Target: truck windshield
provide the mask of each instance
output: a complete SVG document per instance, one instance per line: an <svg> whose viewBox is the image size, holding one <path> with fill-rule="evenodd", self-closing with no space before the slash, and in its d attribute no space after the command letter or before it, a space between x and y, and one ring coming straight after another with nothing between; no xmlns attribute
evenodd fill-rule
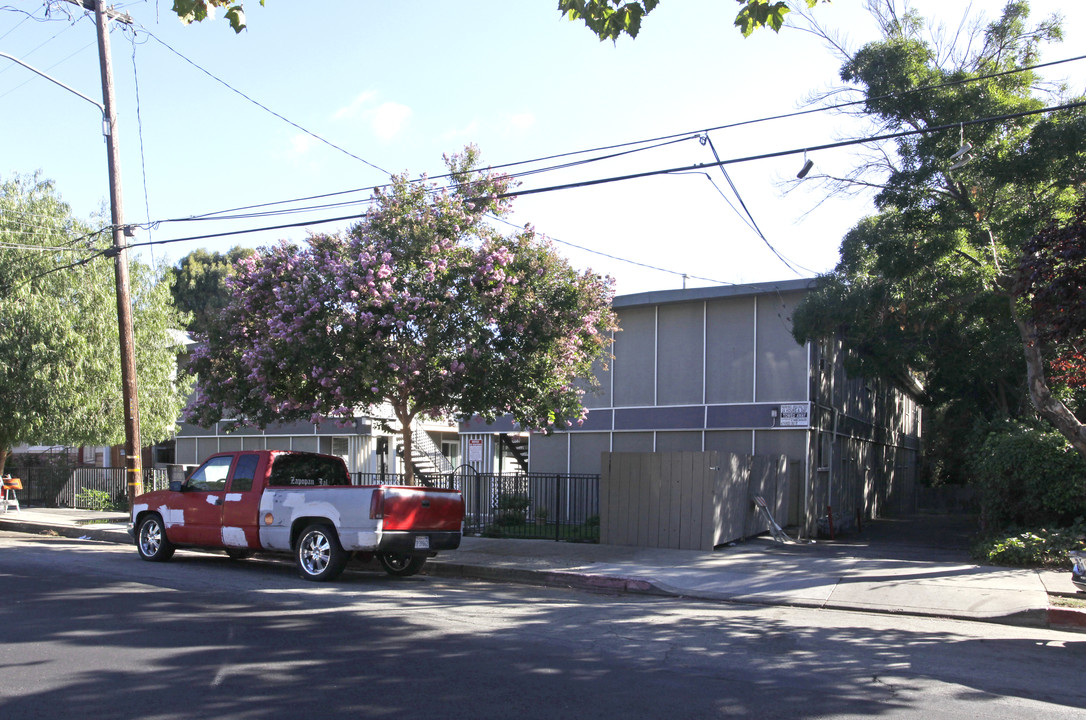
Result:
<svg viewBox="0 0 1086 720"><path fill-rule="evenodd" d="M342 460L336 458L304 454L276 455L269 477L269 486L292 486L301 487L349 485L350 480Z"/></svg>

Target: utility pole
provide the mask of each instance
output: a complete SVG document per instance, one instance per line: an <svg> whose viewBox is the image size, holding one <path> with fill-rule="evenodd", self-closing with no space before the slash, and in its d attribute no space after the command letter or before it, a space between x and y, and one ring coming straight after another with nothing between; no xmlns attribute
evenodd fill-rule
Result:
<svg viewBox="0 0 1086 720"><path fill-rule="evenodd" d="M127 497L131 509L135 496L142 492L142 464L133 331L126 235L126 227L124 223L117 137L117 117L114 104L114 90L108 25L111 19L128 24L132 22L130 17L106 9L103 0L82 0L81 6L95 11L103 93L103 101L109 176L113 248L108 254L114 257L117 311L118 318L125 431L125 465L127 480Z"/></svg>

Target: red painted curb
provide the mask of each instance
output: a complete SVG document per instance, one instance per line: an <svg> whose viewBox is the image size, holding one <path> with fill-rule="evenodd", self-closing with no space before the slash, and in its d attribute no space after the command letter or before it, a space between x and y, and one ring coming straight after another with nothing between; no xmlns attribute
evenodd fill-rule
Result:
<svg viewBox="0 0 1086 720"><path fill-rule="evenodd" d="M1086 629L1086 610L1049 606L1047 614L1047 622L1051 626L1081 628Z"/></svg>

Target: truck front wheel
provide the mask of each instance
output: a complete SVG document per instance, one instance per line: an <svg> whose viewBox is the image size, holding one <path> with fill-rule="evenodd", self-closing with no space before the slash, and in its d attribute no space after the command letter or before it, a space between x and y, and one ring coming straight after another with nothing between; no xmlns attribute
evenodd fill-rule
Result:
<svg viewBox="0 0 1086 720"><path fill-rule="evenodd" d="M404 554L390 553L378 553L378 559L380 564L385 571L390 575L396 577L408 577L416 574L421 570L425 563L427 558L424 556L413 556Z"/></svg>
<svg viewBox="0 0 1086 720"><path fill-rule="evenodd" d="M155 562L163 562L168 560L174 555L175 547L167 538L161 518L158 514L153 513L142 518L138 527L136 538L136 544L140 557L145 560Z"/></svg>
<svg viewBox="0 0 1086 720"><path fill-rule="evenodd" d="M299 537L295 547L295 558L300 575L305 579L315 581L329 581L334 579L343 571L348 559L347 553L342 549L334 529L324 524L314 524L308 526Z"/></svg>

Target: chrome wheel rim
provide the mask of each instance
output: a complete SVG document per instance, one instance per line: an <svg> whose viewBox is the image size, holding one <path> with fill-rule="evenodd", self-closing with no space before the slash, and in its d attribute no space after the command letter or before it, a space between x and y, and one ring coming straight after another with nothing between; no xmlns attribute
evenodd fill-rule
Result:
<svg viewBox="0 0 1086 720"><path fill-rule="evenodd" d="M156 554L160 548L162 543L162 530L158 523L152 520L148 520L141 526L140 537L140 547L143 553L148 556L152 556Z"/></svg>
<svg viewBox="0 0 1086 720"><path fill-rule="evenodd" d="M406 568L410 561L409 557L405 555L391 555L386 558L386 561L391 568L395 570L402 570Z"/></svg>
<svg viewBox="0 0 1086 720"><path fill-rule="evenodd" d="M302 541L300 553L301 564L305 571L312 575L318 575L328 567L331 555L331 548L329 538L322 533L316 532L307 535Z"/></svg>

